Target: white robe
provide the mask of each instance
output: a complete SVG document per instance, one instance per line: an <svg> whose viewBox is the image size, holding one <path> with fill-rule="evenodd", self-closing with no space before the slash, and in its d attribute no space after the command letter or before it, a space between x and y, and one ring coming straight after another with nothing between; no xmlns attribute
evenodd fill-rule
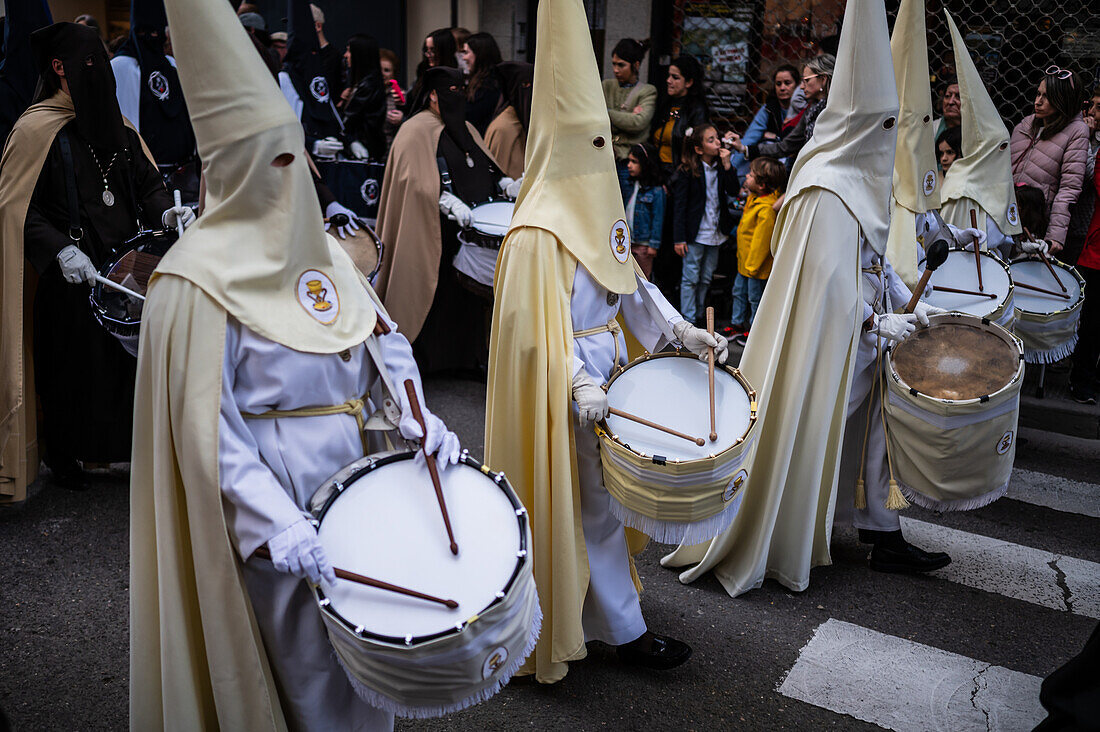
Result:
<svg viewBox="0 0 1100 732"><path fill-rule="evenodd" d="M136 58L129 56L115 56L110 62L116 82L116 96L122 115L133 124L136 130L141 134L140 111L141 86L142 82L139 63ZM177 64L172 56L166 56L169 62L174 68Z"/></svg>
<svg viewBox="0 0 1100 732"><path fill-rule="evenodd" d="M641 636L647 629L641 613L638 595L630 574L628 549L622 523L609 512L610 497L604 486L598 440L591 425L581 422L574 403L574 428L580 489L582 526L590 571L590 582L582 612L582 622L586 641L598 640L613 645L623 644ZM672 341L671 325L683 319L652 283L638 276L638 289L631 295L609 297L609 292L597 283L582 265L577 265L570 302L573 332L605 325L621 312L626 326L643 347L653 353ZM584 368L597 383L606 383L615 364L617 338L620 366L628 362L624 336L605 332L574 339L574 375Z"/></svg>
<svg viewBox="0 0 1100 732"><path fill-rule="evenodd" d="M350 349L351 358L345 362L338 354L322 355L297 352L263 338L231 318L227 322L219 432L219 469L227 524L233 543L243 558L302 517L308 518L308 501L319 486L341 468L364 455L355 417L348 415L246 420L241 414L340 404L366 394L378 373L363 344ZM388 730L393 728L393 715L367 705L355 693L335 656L307 582L292 575L276 572L268 560L252 558L244 564L244 578L276 680L284 712L292 729ZM392 334L378 338L382 359L395 385L412 378L422 394L418 371L408 342L388 320Z"/></svg>

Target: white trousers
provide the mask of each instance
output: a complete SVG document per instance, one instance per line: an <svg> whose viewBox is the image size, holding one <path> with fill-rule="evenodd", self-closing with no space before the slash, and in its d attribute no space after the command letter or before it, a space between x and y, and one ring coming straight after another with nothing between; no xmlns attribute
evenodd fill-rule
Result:
<svg viewBox="0 0 1100 732"><path fill-rule="evenodd" d="M610 497L604 486L598 440L591 425L580 421L574 404L574 425L580 492L582 526L590 571L590 580L582 611L582 623L586 641L600 641L613 645L620 645L640 637L647 629L640 607L639 597L631 577L628 549L623 525L609 510Z"/></svg>

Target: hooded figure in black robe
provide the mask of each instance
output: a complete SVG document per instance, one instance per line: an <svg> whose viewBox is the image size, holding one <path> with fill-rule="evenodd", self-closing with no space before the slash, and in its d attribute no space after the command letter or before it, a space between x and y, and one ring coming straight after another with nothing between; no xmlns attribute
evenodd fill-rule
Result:
<svg viewBox="0 0 1100 732"><path fill-rule="evenodd" d="M312 12L308 0L288 0L288 38L284 69L300 103L300 117L306 137L307 149L316 153L314 143L317 139L342 137L342 130L326 74L325 63L315 29ZM297 112L299 107L289 100Z"/></svg>
<svg viewBox="0 0 1100 732"><path fill-rule="evenodd" d="M35 67L30 45L30 37L33 32L52 23L52 17L45 0L5 0L6 13L3 28L3 58L0 62L0 141L6 139L16 121L32 102L39 76Z"/></svg>
<svg viewBox="0 0 1100 732"><path fill-rule="evenodd" d="M34 373L43 414L42 433L46 462L59 482L73 488L84 487L77 461L101 463L129 461L130 453L135 361L91 315L88 282L69 283L64 279L58 255L75 245L99 272L124 251L123 244L141 229L160 228L163 214L173 204L137 133L125 125L115 97L115 82L104 46L93 28L71 23L59 23L37 31L31 38L35 61L41 76L39 99L43 106L64 107L70 97L75 116L53 139L30 198L23 230L24 256L38 275L33 314ZM71 225L67 184L74 181L79 215L77 231ZM62 137L69 141L73 176L68 176L62 150ZM5 157L5 168L13 155L32 155L33 151L11 149ZM63 80L52 69L54 59L61 60ZM24 116L30 117L40 105L36 103Z"/></svg>
<svg viewBox="0 0 1100 732"><path fill-rule="evenodd" d="M118 85L117 95L124 114L135 126L162 170L180 166L196 158L196 145L177 70L165 52L167 19L162 0L131 0L131 32L110 63ZM128 106L136 98L138 102L136 112Z"/></svg>

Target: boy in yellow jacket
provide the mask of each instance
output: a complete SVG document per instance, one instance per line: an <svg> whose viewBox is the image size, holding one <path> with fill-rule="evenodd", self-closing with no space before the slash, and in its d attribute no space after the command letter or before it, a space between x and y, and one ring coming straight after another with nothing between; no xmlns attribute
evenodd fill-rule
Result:
<svg viewBox="0 0 1100 732"><path fill-rule="evenodd" d="M733 286L733 305L731 319L735 330L744 330L743 334L734 338L743 343L757 311L773 262L770 243L777 216L776 203L782 193L786 178L786 167L775 158L761 157L753 160L744 183L748 196L737 231L738 273Z"/></svg>

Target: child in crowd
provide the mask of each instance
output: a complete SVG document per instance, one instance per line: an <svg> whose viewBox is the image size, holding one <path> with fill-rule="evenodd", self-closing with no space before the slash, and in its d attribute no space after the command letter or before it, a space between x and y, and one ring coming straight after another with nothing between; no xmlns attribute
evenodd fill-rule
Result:
<svg viewBox="0 0 1100 732"><path fill-rule="evenodd" d="M777 216L774 205L785 188L787 174L785 166L777 159L770 157L760 157L752 160L744 184L748 194L743 214L737 229L737 249L738 271L733 288L733 306L731 320L735 329L744 330L734 340L743 344L757 311L772 266L771 239Z"/></svg>
<svg viewBox="0 0 1100 732"><path fill-rule="evenodd" d="M733 207L740 188L737 173L730 160L730 149L720 143L716 128L708 123L695 128L685 140L680 167L672 183L672 227L676 253L684 258L680 290L680 311L686 321L703 326L704 301L718 260L719 247L732 233L735 219Z"/></svg>
<svg viewBox="0 0 1100 732"><path fill-rule="evenodd" d="M1021 227L1025 231L1015 238L1019 241L1033 239L1044 239L1049 221L1049 217L1045 195L1042 190L1034 186L1023 184L1015 184L1015 193ZM1018 246L1013 248L1012 253L1013 258L1022 254Z"/></svg>
<svg viewBox="0 0 1100 732"><path fill-rule="evenodd" d="M946 175L953 162L961 156L961 126L946 128L936 139L937 160L941 173L941 184L942 176Z"/></svg>
<svg viewBox="0 0 1100 732"><path fill-rule="evenodd" d="M645 276L651 278L652 266L660 245L665 207L665 192L661 182L661 173L656 149L651 143L642 143L631 146L627 160L627 167L631 183L628 189L628 198L626 206L626 215L632 238L632 252Z"/></svg>

